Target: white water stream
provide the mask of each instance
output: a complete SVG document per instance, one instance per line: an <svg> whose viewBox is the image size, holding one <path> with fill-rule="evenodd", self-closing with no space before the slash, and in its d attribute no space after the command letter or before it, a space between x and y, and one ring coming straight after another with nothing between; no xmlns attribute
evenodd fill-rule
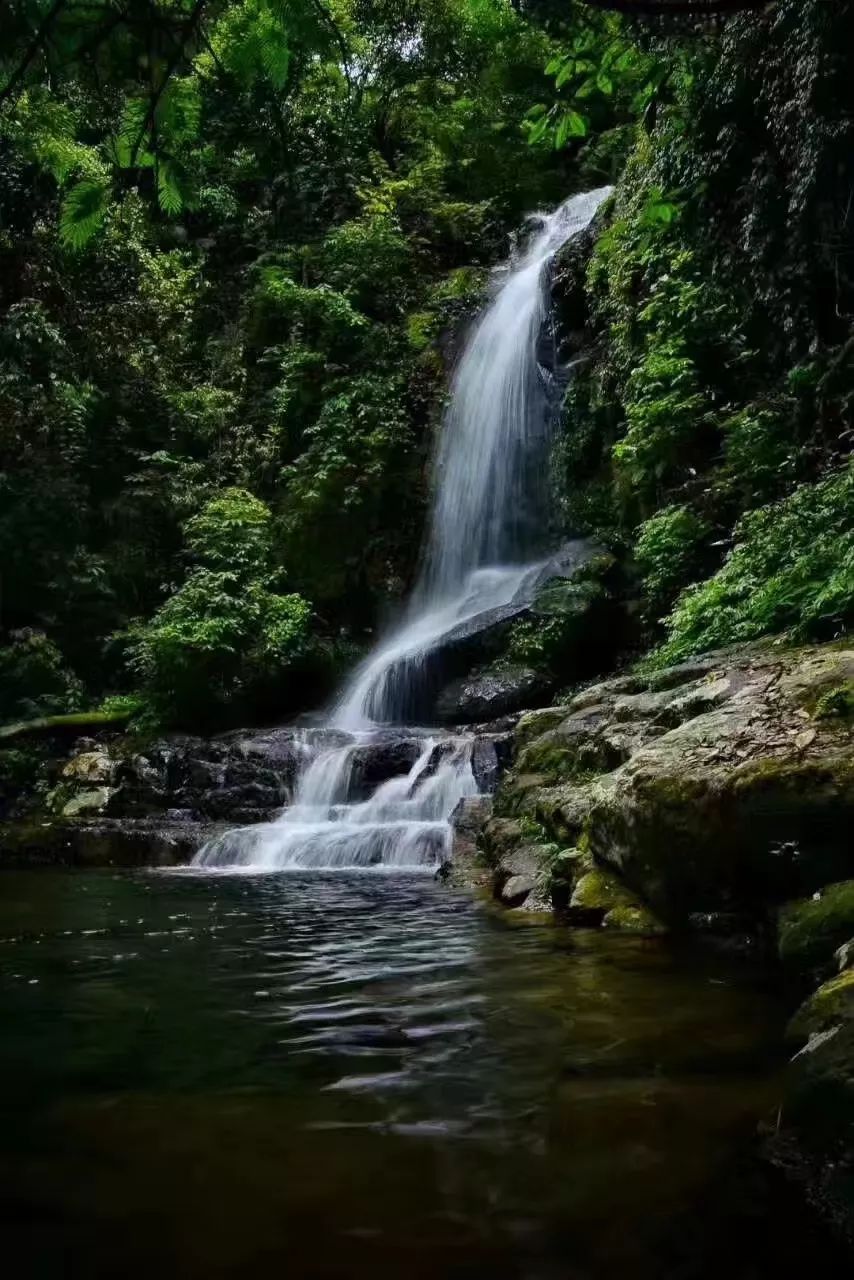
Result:
<svg viewBox="0 0 854 1280"><path fill-rule="evenodd" d="M196 857L194 865L261 869L371 867L434 869L446 859L451 844L450 816L461 799L479 792L472 769L473 738L442 736L424 737L423 749L407 773L386 780L368 800L351 801L351 770L356 751L372 742L379 725L399 722L427 658L453 630L483 614L522 599L543 571L548 505L544 488L551 417L546 377L537 360L537 345L548 307L548 267L558 248L587 227L610 187L572 197L551 214L541 216L525 251L515 260L470 334L454 376L435 464L433 504L423 570L404 617L356 670L331 713L331 728L349 733L349 744L323 748L304 746L306 758L293 801L276 822L235 829L207 844Z"/></svg>

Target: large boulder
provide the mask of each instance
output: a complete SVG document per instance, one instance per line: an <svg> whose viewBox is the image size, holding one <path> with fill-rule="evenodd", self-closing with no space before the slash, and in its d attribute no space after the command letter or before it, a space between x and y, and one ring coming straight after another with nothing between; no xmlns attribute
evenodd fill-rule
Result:
<svg viewBox="0 0 854 1280"><path fill-rule="evenodd" d="M499 664L452 682L443 689L436 703L438 718L445 723L462 724L494 719L546 698L552 690L552 682L541 672L516 664Z"/></svg>
<svg viewBox="0 0 854 1280"><path fill-rule="evenodd" d="M429 654L408 665L406 682L411 702L409 714L417 720L467 724L542 704L551 695L559 674L546 663L535 667L507 656L514 627L531 622L536 630L559 618L560 624L559 678L562 683L581 680L609 667L626 638L625 610L618 593L609 584L616 570L614 558L589 539L568 542L528 578L510 602L474 615L447 632Z"/></svg>
<svg viewBox="0 0 854 1280"><path fill-rule="evenodd" d="M854 880L829 885L811 897L788 904L781 910L778 933L780 958L788 968L800 971L831 966L838 950L854 936Z"/></svg>
<svg viewBox="0 0 854 1280"><path fill-rule="evenodd" d="M763 918L771 904L814 893L824 885L854 875L854 858L848 834L854 814L854 741L844 702L833 694L854 679L854 650L843 645L789 649L758 645L709 655L678 667L606 681L581 692L564 705L519 720L515 765L499 792L496 812L540 825L546 840L566 845L582 840L598 866L612 873L659 916L686 925L693 918Z"/></svg>
<svg viewBox="0 0 854 1280"><path fill-rule="evenodd" d="M854 1181L854 971L848 969L819 987L795 1015L788 1027L788 1037L797 1050L789 1067L775 1131L766 1144L769 1157L809 1189L809 1196L839 1233L850 1240L854 1235L854 1203L850 1192Z"/></svg>

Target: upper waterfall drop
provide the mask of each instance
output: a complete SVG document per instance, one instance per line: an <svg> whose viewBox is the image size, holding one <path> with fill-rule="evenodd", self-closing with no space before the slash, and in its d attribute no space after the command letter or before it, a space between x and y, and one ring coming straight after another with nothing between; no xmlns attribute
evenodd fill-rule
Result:
<svg viewBox="0 0 854 1280"><path fill-rule="evenodd" d="M478 794L474 738L411 729L404 735L416 754L403 760L407 772L392 772L365 798L354 783L353 766L359 752L389 739L383 724L402 723L429 656L459 626L518 599L548 572L551 561L543 558L549 515L544 483L552 416L546 379L537 359L537 344L548 309L548 265L560 247L586 228L611 189L607 187L568 199L553 214L537 216L537 229L473 327L454 375L434 465L433 502L421 574L402 622L385 636L352 676L332 713L330 730L300 734L302 761L293 801L276 821L229 831L206 844L194 858L194 866L264 870L384 867L433 870L448 859L452 842L451 816L461 800Z"/></svg>
<svg viewBox="0 0 854 1280"><path fill-rule="evenodd" d="M551 433L547 390L537 356L538 339L548 312L548 264L566 242L585 229L612 188L606 187L569 198L552 214L535 216L540 226L473 329L453 377L435 465L434 494L423 577L414 594L414 606L456 595L475 569L485 566L519 565L543 550L543 538L547 532L548 498L544 488L544 455Z"/></svg>
<svg viewBox="0 0 854 1280"><path fill-rule="evenodd" d="M333 710L333 724L350 731L405 719L407 685L418 680L424 659L447 634L471 618L511 602L540 572L548 528L547 457L552 417L545 377L537 358L538 339L548 311L548 264L565 243L586 229L612 188L608 186L568 198L554 213L536 215L537 229L474 326L453 376L434 465L433 499L422 571L401 624L391 631L355 672Z"/></svg>

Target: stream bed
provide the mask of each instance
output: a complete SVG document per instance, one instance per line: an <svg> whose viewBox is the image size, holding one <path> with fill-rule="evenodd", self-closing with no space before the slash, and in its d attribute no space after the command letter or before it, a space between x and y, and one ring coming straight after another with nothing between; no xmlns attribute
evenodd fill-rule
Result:
<svg viewBox="0 0 854 1280"><path fill-rule="evenodd" d="M262 1277L472 1277L589 1280L634 1277L771 1277L822 1266L821 1239L790 1192L771 1183L750 1155L755 1128L777 1105L784 1012L754 969L651 941L549 927L511 927L465 894L450 892L425 875L68 872L4 872L0 900L0 1199L5 1253L25 1277Z"/></svg>

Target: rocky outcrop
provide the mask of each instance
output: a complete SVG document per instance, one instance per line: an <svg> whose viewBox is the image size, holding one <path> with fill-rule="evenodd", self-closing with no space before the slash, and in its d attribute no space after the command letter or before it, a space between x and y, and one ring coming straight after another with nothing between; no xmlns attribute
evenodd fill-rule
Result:
<svg viewBox="0 0 854 1280"><path fill-rule="evenodd" d="M102 865L145 865L187 862L208 837L227 826L270 820L290 798L308 731L286 730L237 731L210 739L179 735L147 743L116 735L100 743L87 739L77 741L68 759L59 763L45 810L29 820L0 827L0 861L4 865L39 862Z"/></svg>
<svg viewBox="0 0 854 1280"><path fill-rule="evenodd" d="M443 689L437 701L437 712L442 723L463 724L496 718L543 700L551 693L552 683L543 673L529 667L510 663L477 672L452 682Z"/></svg>
<svg viewBox="0 0 854 1280"><path fill-rule="evenodd" d="M348 793L351 803L365 800L386 781L407 774L431 745L418 777L429 779L459 742L456 737L439 731L387 729L375 732L369 740L354 742L350 735L329 728L288 728L273 730L239 731L208 739L178 735L145 744L130 737L115 735L101 742L78 740L69 757L53 762L54 783L42 810L31 810L26 818L0 825L0 865L51 864L153 865L188 862L205 841L232 828L271 821L293 800L297 777L308 758L350 743ZM485 819L510 747L512 722L504 719L472 729L471 768L481 796L473 798L468 822L473 856L475 834Z"/></svg>
<svg viewBox="0 0 854 1280"><path fill-rule="evenodd" d="M854 814L854 756L850 721L833 711L834 692L854 679L854 650L842 645L785 650L760 646L708 655L694 662L644 675L632 674L589 687L564 704L519 719L514 769L499 792L496 811L538 824L546 843L569 847L581 844L597 865L615 875L637 899L673 925L688 927L694 916L766 918L768 905L811 892L854 871L854 857L846 834Z"/></svg>
<svg viewBox="0 0 854 1280"><path fill-rule="evenodd" d="M512 602L472 617L446 634L433 652L418 663L423 694L418 713L421 718L447 724L467 724L536 706L549 700L558 684L549 662L527 663L512 656L514 627L528 623L540 628L560 619L560 665L562 678L582 679L609 668L626 639L626 613L624 603L610 580L616 572L614 558L590 540L569 541L534 574Z"/></svg>
<svg viewBox="0 0 854 1280"><path fill-rule="evenodd" d="M764 644L712 654L671 669L622 676L585 688L564 704L521 715L514 730L514 759L479 838L480 858L490 868L494 895L516 910L544 892L568 923L655 934L668 925L744 948L759 939L768 958L775 941L784 976L803 992L815 987L787 1029L793 1053L776 1123L764 1146L770 1159L803 1185L823 1214L854 1239L850 1190L854 1177L854 877L854 725L851 718L854 648L843 644L786 649ZM517 863L524 864L524 876L513 880Z"/></svg>

